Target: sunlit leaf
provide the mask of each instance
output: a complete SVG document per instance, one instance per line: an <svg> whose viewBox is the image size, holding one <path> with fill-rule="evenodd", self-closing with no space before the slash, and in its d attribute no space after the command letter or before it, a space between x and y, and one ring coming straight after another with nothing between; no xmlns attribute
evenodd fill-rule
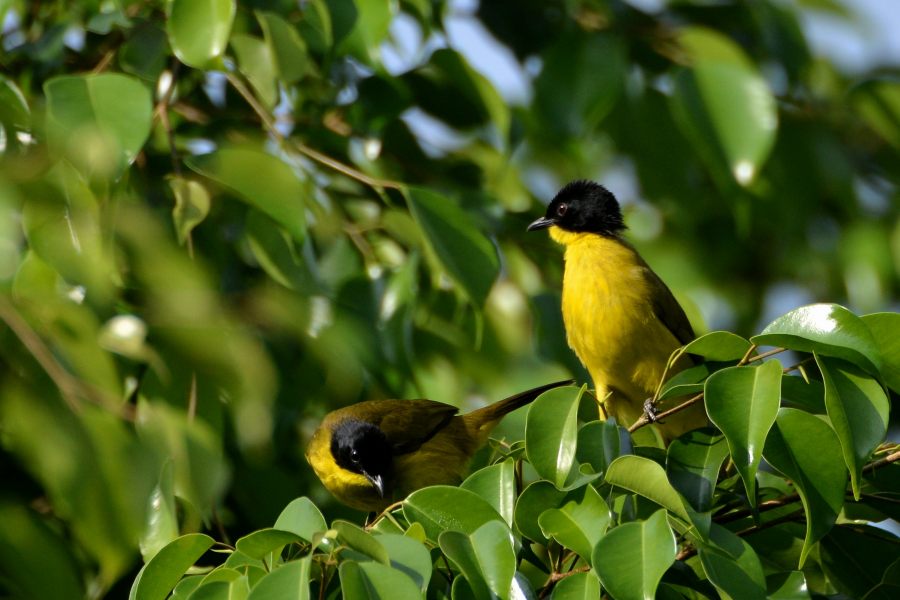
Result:
<svg viewBox="0 0 900 600"><path fill-rule="evenodd" d="M565 487L575 464L576 443L578 434L577 421L578 409L583 390L579 391L572 387L565 387L547 391L529 406L525 433L526 453L531 464L539 474L560 489Z"/></svg>
<svg viewBox="0 0 900 600"><path fill-rule="evenodd" d="M896 313L883 312L866 315L860 317L868 327L874 338L883 361L881 375L888 386L896 392L900 393L900 314Z"/></svg>
<svg viewBox="0 0 900 600"><path fill-rule="evenodd" d="M469 534L488 521L503 519L487 501L470 491L450 486L433 486L416 491L405 500L403 506L404 517L411 523L419 522L424 528L429 540L436 541L441 532L451 530Z"/></svg>
<svg viewBox="0 0 900 600"><path fill-rule="evenodd" d="M507 597L516 569L516 559L509 531L504 524L496 521L489 521L468 535L455 531L446 531L440 535L440 546L445 555L458 566L468 581L477 598Z"/></svg>
<svg viewBox="0 0 900 600"><path fill-rule="evenodd" d="M289 562L264 575L251 590L247 600L309 600L312 596L310 592L310 570L313 556L309 555L301 559Z"/></svg>
<svg viewBox="0 0 900 600"><path fill-rule="evenodd" d="M406 535L390 534L378 535L377 539L387 551L390 559L390 563L393 568L402 571L413 579L422 591L426 591L432 572L432 558L424 544Z"/></svg>
<svg viewBox="0 0 900 600"><path fill-rule="evenodd" d="M668 480L666 473L660 465L650 459L638 456L629 455L618 458L609 466L604 479L611 484L639 494L651 500L685 521L690 524L691 519L680 496Z"/></svg>
<svg viewBox="0 0 900 600"><path fill-rule="evenodd" d="M728 331L714 331L701 336L684 346L683 352L703 357L709 361L731 361L741 359L750 350L751 342L742 337Z"/></svg>
<svg viewBox="0 0 900 600"><path fill-rule="evenodd" d="M184 244L191 231L205 219L209 212L210 206L210 199L208 191L200 182L175 176L168 181L175 197L175 205L173 209L173 219L178 237L179 243Z"/></svg>
<svg viewBox="0 0 900 600"><path fill-rule="evenodd" d="M342 595L347 600L390 600L396 598L418 598L421 594L412 579L402 572L376 562L362 562L346 561L341 563L339 571Z"/></svg>
<svg viewBox="0 0 900 600"><path fill-rule="evenodd" d="M296 29L290 24L275 13L257 11L256 15L262 29L280 79L288 84L296 82L304 76L308 70L306 51L306 46Z"/></svg>
<svg viewBox="0 0 900 600"><path fill-rule="evenodd" d="M780 363L776 360L770 360L757 367L733 367L721 370L710 376L705 385L705 402L710 420L724 433L732 459L741 475L751 506L756 504L756 475L761 459L766 437L775 420L779 406L782 371Z"/></svg>
<svg viewBox="0 0 900 600"><path fill-rule="evenodd" d="M141 569L130 590L129 600L164 600L172 590L187 570L191 566L212 546L214 540L207 535L194 533L181 536L167 545L161 550Z"/></svg>
<svg viewBox="0 0 900 600"><path fill-rule="evenodd" d="M817 417L796 409L783 408L778 411L778 416L766 442L764 456L769 463L794 482L802 501L806 518L806 536L799 562L799 567L803 566L813 544L829 532L844 503L844 492L847 480L847 471L844 463L839 440L833 430L823 421Z"/></svg>
<svg viewBox="0 0 900 600"><path fill-rule="evenodd" d="M701 429L689 432L671 442L667 451L666 472L671 483L698 512L705 512L711 510L713 505L713 495L721 466L728 454L728 447L723 436L712 429Z"/></svg>
<svg viewBox="0 0 900 600"><path fill-rule="evenodd" d="M578 573L567 577L556 584L550 597L553 600L593 600L600 597L601 591L600 582L597 576L592 570L588 572Z"/></svg>
<svg viewBox="0 0 900 600"><path fill-rule="evenodd" d="M516 486L514 460L509 459L500 463L483 468L469 476L459 487L473 492L490 503L504 519L508 525L512 526L516 495Z"/></svg>
<svg viewBox="0 0 900 600"><path fill-rule="evenodd" d="M542 531L547 538L553 538L565 547L573 550L586 560L590 560L591 553L598 540L606 533L606 529L611 519L609 506L592 486L588 485L568 493L564 502L557 508L549 508L541 514L538 521Z"/></svg>
<svg viewBox="0 0 900 600"><path fill-rule="evenodd" d="M176 56L186 65L197 68L206 68L212 60L222 55L228 41L236 10L235 0L169 0L167 7L167 29L169 41Z"/></svg>
<svg viewBox="0 0 900 600"><path fill-rule="evenodd" d="M291 532L306 540L311 542L315 534L327 530L326 522L320 511L308 497L300 497L290 502L281 512L274 525L274 529Z"/></svg>
<svg viewBox="0 0 900 600"><path fill-rule="evenodd" d="M240 70L247 78L263 104L270 109L275 105L278 99L278 92L276 66L272 51L272 47L260 38L245 34L236 34L231 36L230 43L236 53Z"/></svg>
<svg viewBox="0 0 900 600"><path fill-rule="evenodd" d="M337 520L332 524L332 528L338 533L338 541L354 551L373 560L386 565L390 564L389 556L387 551L377 538L354 524L347 521Z"/></svg>

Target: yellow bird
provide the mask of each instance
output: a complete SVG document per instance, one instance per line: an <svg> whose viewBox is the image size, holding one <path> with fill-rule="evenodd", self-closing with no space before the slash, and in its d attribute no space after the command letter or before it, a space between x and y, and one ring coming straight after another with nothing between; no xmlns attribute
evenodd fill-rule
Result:
<svg viewBox="0 0 900 600"><path fill-rule="evenodd" d="M645 412L645 401L654 395L672 351L694 339L693 329L682 308L666 285L622 235L626 229L617 200L612 193L597 183L582 180L570 183L560 190L550 204L545 215L529 225L529 231L547 228L552 239L565 246L562 309L568 343L590 374L605 412L627 428ZM707 421L702 402L653 426L665 443L689 430L706 425ZM670 371L671 375L691 364L686 354Z"/></svg>
<svg viewBox="0 0 900 600"><path fill-rule="evenodd" d="M431 485L460 483L475 452L486 442L491 431L506 414L529 403L549 389L571 384L573 380L565 380L533 388L464 415L458 415L457 407L430 400L375 400L358 403L329 413L314 433L306 452L306 458L325 487L341 502L351 507L366 511L381 511L396 500L402 499L415 490Z"/></svg>

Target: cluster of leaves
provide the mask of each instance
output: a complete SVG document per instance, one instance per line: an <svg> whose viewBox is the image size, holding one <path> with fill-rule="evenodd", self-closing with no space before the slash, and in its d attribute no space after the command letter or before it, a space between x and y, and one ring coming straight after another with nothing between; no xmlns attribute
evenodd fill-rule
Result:
<svg viewBox="0 0 900 600"><path fill-rule="evenodd" d="M776 1L676 2L651 15L622 0L481 2L474 15L428 0L90 0L63 2L0 0L0 479L0 595L63 599L122 594L140 566L181 535L211 530L222 543L270 524L292 499L306 494L328 515L358 519L323 492L301 456L306 439L326 411L366 398L426 397L469 408L489 399L583 372L566 344L559 309L560 255L551 242L524 231L539 203L570 178L623 176L641 190L618 189L638 248L677 293L698 326L701 312L720 328L754 332L769 297L787 281L814 297L845 302L861 313L884 308L900 287L895 266L900 95L888 68L849 76L811 53L799 24L801 13ZM474 23L520 63L529 92L513 102L473 65L477 57L454 39L454 23ZM845 461L864 502L871 431ZM333 535L312 553L315 569L338 551ZM734 494L740 494L753 466L735 461ZM566 552L531 562L561 575ZM704 371L679 379L684 394L699 393ZM184 569L140 578L157 591ZM847 379L822 350L817 350L835 386ZM841 422L828 409L836 432L854 431L856 410ZM889 379L889 369L871 359L857 368ZM856 517L876 520L889 513L889 501L877 507ZM779 552L784 540L772 538L760 556ZM323 525L293 532L307 541ZM310 556L310 547L291 545L289 552ZM515 416L501 426L501 434L515 431ZM434 530L416 535L438 545Z"/></svg>
<svg viewBox="0 0 900 600"><path fill-rule="evenodd" d="M687 432L666 449L635 445L629 431L611 421L578 422L580 404L597 409L580 388L561 388L544 393L529 407L523 440L504 445L496 462L477 471L459 485L423 488L389 509L367 531L343 519L328 525L317 508L306 497L290 502L273 526L240 538L221 565L179 579L215 541L203 534L189 534L168 544L144 568L132 587L133 599L178 598L324 598L339 588L345 598L537 598L600 598L602 589L615 599L686 598L796 599L839 592L855 598L894 598L900 589L900 537L864 523L900 516L897 500L900 446L889 443L869 462L884 440L890 404L883 383L900 391L900 313L879 313L860 318L836 305L811 305L779 318L750 341L729 332L711 332L676 352L702 356L706 361L662 385L658 401L698 391L701 395L678 405L684 407L701 398L714 426ZM776 356L790 349L812 355L785 369ZM758 353L756 347L778 344L778 349Z"/></svg>

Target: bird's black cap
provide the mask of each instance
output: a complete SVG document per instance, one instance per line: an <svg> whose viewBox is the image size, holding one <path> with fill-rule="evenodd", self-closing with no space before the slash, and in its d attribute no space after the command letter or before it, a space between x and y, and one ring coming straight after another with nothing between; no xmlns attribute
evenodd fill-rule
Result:
<svg viewBox="0 0 900 600"><path fill-rule="evenodd" d="M614 195L602 185L586 180L578 180L568 184L559 191L549 205L546 214L529 225L527 230L531 231L548 227L554 225L571 232L587 232L610 236L616 235L626 229L619 205Z"/></svg>
<svg viewBox="0 0 900 600"><path fill-rule="evenodd" d="M366 477L375 487L383 498L389 494L393 463L391 446L381 429L374 424L355 419L348 419L339 423L332 432L330 451L338 466Z"/></svg>

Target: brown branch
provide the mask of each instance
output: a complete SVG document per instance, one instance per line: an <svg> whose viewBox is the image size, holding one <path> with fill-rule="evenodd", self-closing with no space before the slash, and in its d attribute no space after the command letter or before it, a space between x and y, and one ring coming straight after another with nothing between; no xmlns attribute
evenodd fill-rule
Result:
<svg viewBox="0 0 900 600"><path fill-rule="evenodd" d="M757 512L763 512L784 506L800 500L800 495L796 493L787 496L759 503L757 507ZM714 520L718 523L726 523L741 519L754 514L753 509L744 509L733 512L724 514Z"/></svg>
<svg viewBox="0 0 900 600"><path fill-rule="evenodd" d="M882 467L895 462L900 461L900 450L898 450L878 460L872 462L868 464L863 467L863 473L866 469L873 470Z"/></svg>
<svg viewBox="0 0 900 600"><path fill-rule="evenodd" d="M557 582L568 577L576 574L590 571L591 567L588 565L584 565L584 566L564 572L554 572L550 574L539 595L539 598L545 598L550 592Z"/></svg>
<svg viewBox="0 0 900 600"><path fill-rule="evenodd" d="M703 399L704 393L700 392L683 403L682 403L668 410L662 412L655 415L654 421L658 421L684 410ZM651 423L652 422L645 413L634 423L628 428L628 432L632 433L638 429Z"/></svg>
<svg viewBox="0 0 900 600"><path fill-rule="evenodd" d="M402 189L402 184L394 181L370 177L364 173L354 168L328 156L296 140L288 140L277 130L274 120L265 107L261 105L256 98L239 77L229 71L226 75L226 79L251 107L260 119L267 130L282 146L289 145L298 152L321 164L367 185L377 190L382 190L386 188Z"/></svg>

